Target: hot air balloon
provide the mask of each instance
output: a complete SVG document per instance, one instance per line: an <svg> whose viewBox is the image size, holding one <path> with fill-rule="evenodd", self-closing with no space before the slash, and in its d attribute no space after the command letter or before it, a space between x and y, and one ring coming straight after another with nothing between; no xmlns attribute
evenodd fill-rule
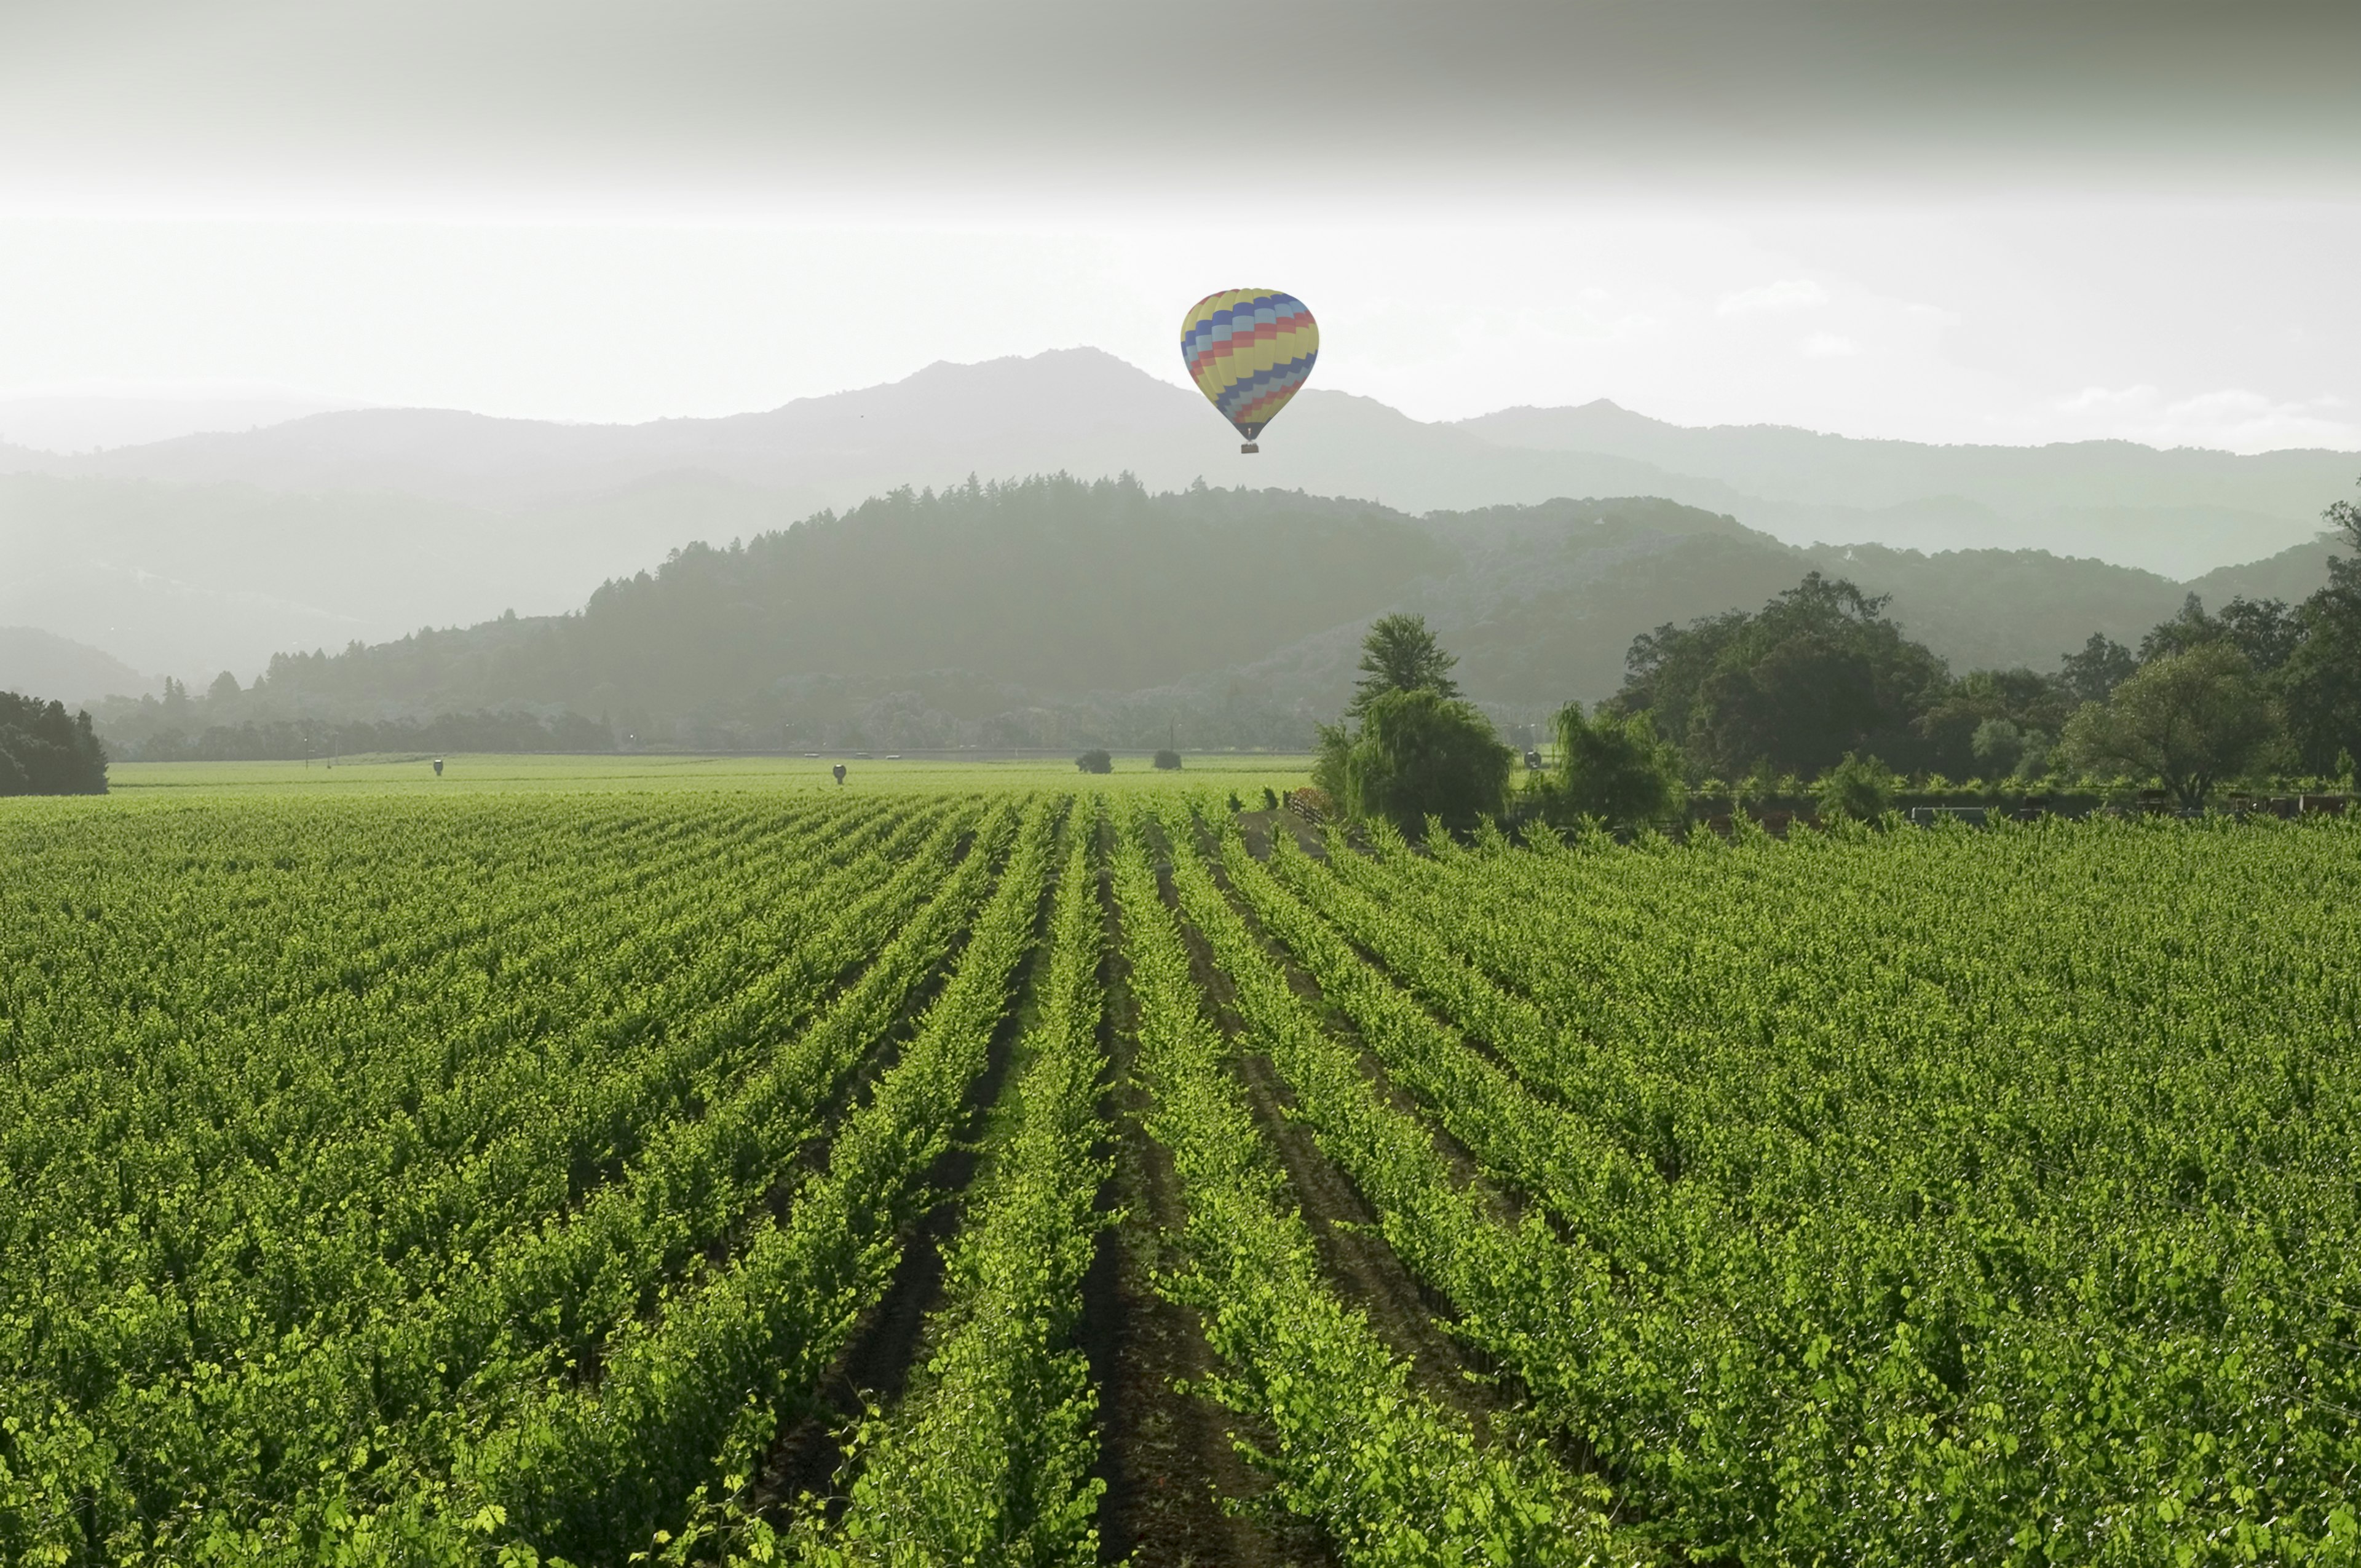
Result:
<svg viewBox="0 0 2361 1568"><path fill-rule="evenodd" d="M1257 453L1258 434L1305 382L1317 357L1318 330L1311 313L1298 299L1275 290L1242 289L1213 293L1191 307L1184 318L1180 345L1190 374L1214 406L1246 438L1242 453Z"/></svg>

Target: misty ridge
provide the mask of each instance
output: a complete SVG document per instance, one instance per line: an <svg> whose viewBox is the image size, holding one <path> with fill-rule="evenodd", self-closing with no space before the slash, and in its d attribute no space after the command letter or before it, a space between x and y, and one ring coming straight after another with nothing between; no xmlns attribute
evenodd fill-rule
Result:
<svg viewBox="0 0 2361 1568"><path fill-rule="evenodd" d="M1462 648L1468 692L1510 718L1616 690L1633 636L1657 626L1760 604L1813 569L1854 580L1953 668L2053 667L2094 631L2132 641L2186 597L2301 599L2327 580L2319 511L2353 483L2351 454L2291 450L2250 456L2107 441L2021 448L1857 440L1775 426L1680 428L1602 402L1424 424L1366 397L1307 389L1260 456L1242 459L1208 427L1201 398L1093 349L926 369L901 381L728 418L580 426L424 410L359 410L77 455L0 448L0 685L104 703L101 727L117 743L210 724L382 723L497 711L531 718L508 743L538 747L604 734L677 746L1150 744L1185 723L1191 744L1300 746L1347 688L1355 640L1377 614L1415 609Z"/></svg>

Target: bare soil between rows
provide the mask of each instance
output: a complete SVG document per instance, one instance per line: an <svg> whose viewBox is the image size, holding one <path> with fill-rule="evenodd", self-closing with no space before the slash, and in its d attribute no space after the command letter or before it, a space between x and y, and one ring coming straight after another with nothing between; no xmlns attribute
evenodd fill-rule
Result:
<svg viewBox="0 0 2361 1568"><path fill-rule="evenodd" d="M1105 901L1110 958L1108 1034L1112 1070L1105 1118L1116 1135L1111 1201L1126 1212L1125 1222L1105 1233L1086 1286L1082 1342L1101 1398L1101 1475L1107 1486L1100 1507L1102 1562L1129 1559L1140 1568L1313 1568L1334 1561L1314 1531L1252 1501L1268 1494L1268 1482L1239 1455L1230 1435L1238 1420L1203 1396L1177 1389L1217 1370L1195 1311L1168 1300L1154 1287L1155 1271L1177 1264L1160 1239L1186 1219L1182 1193L1169 1154L1144 1128L1149 1096L1133 1074L1134 1007L1126 982L1112 895Z"/></svg>

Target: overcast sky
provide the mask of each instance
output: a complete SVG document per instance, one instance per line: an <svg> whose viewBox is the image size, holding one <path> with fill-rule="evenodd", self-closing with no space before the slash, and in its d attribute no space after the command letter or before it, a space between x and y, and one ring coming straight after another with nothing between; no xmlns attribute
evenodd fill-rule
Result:
<svg viewBox="0 0 2361 1568"><path fill-rule="evenodd" d="M1213 288L1272 285L1304 297L1323 324L1319 385L1373 395L1425 419L1603 397L1679 422L1777 422L1867 435L2017 443L2114 434L2167 444L2361 446L2361 5L1903 3L1441 5L797 4L727 0L193 5L7 0L0 7L0 437L12 398L65 393L423 404L583 421L733 412L902 376L924 365L1091 343L1177 381L1180 313Z"/></svg>

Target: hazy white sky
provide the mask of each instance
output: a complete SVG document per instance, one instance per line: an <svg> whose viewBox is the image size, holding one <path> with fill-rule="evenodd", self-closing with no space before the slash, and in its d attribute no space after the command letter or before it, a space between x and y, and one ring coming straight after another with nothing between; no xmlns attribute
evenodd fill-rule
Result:
<svg viewBox="0 0 2361 1568"><path fill-rule="evenodd" d="M1603 397L1678 422L1765 421L1918 440L2026 442L2103 435L2225 446L2361 445L2361 5L1781 4L1779 0L1432 6L1334 0L1230 15L1170 5L688 4L156 5L16 0L0 13L0 401L37 394L300 396L590 421L733 412L901 376L924 365L1091 343L1177 382L1179 313L1203 291L1247 283L1291 290L1322 319L1321 385L1375 396L1425 419Z"/></svg>

